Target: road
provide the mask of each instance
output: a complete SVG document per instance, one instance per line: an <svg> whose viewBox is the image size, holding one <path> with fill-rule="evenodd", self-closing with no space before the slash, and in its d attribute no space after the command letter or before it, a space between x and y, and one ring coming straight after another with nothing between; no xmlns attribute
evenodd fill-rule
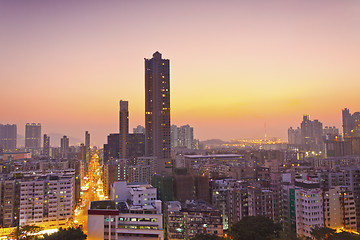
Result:
<svg viewBox="0 0 360 240"><path fill-rule="evenodd" d="M89 164L87 176L84 180L84 184L81 188L81 201L76 208L74 213L74 217L71 226L77 226L82 225L82 228L85 234L87 234L87 221L88 219L87 212L90 200L91 201L103 200L106 198L103 191L102 172L101 165L100 167L99 161L98 152L95 152L92 156Z"/></svg>

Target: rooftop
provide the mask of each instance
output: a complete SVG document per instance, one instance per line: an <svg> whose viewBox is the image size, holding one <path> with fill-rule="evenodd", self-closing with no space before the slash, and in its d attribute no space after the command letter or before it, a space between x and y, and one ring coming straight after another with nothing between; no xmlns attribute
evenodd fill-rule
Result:
<svg viewBox="0 0 360 240"><path fill-rule="evenodd" d="M212 155L183 155L187 158L238 158L243 157L243 155L235 154L214 154Z"/></svg>
<svg viewBox="0 0 360 240"><path fill-rule="evenodd" d="M116 210L116 205L114 201L110 200L105 200L103 201L94 201L90 202L89 209L94 210Z"/></svg>

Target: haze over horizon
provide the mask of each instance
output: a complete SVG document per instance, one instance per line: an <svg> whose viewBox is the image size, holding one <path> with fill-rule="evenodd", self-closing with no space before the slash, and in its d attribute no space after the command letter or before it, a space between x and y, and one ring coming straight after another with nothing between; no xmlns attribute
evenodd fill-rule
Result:
<svg viewBox="0 0 360 240"><path fill-rule="evenodd" d="M154 51L159 51L163 57L170 60L171 123L178 125L190 124L194 129L194 137L201 139L263 138L266 131L268 137L287 138L287 128L299 126L303 114L310 114L311 119L318 119L325 126L336 126L341 130L341 109L347 107L352 112L360 111L360 76L359 63L360 57L360 2L355 0L344 1L324 0L313 2L279 0L275 1L230 1L225 4L219 1L183 1L179 2L159 1L54 1L37 0L33 1L0 1L0 68L1 90L0 99L1 123L17 124L18 134L23 135L26 122L38 122L42 124L42 133L58 133L84 140L84 131L90 131L92 145L102 146L108 134L118 131L119 99L129 101L130 131L139 124L144 126L144 58L151 58Z"/></svg>

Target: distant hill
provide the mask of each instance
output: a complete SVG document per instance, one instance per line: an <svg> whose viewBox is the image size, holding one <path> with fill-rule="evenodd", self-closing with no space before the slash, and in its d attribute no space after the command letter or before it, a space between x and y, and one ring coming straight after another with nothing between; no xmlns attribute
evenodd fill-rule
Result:
<svg viewBox="0 0 360 240"><path fill-rule="evenodd" d="M227 143L229 143L220 139L208 139L210 140L205 140L200 142L201 144L206 145L221 145Z"/></svg>

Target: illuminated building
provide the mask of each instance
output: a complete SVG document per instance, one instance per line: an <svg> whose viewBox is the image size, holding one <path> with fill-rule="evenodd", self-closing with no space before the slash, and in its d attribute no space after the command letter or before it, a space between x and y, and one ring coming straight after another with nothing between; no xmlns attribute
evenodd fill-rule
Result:
<svg viewBox="0 0 360 240"><path fill-rule="evenodd" d="M303 115L303 120L301 124L301 128L302 144L305 148L307 150L313 150L320 151L322 150L323 140L323 128L322 123L317 120L311 121L309 115Z"/></svg>
<svg viewBox="0 0 360 240"><path fill-rule="evenodd" d="M41 146L41 125L39 122L38 124L32 123L31 124L27 123L25 126L25 148L28 149L39 149Z"/></svg>
<svg viewBox="0 0 360 240"><path fill-rule="evenodd" d="M110 198L116 202L121 202L131 200L133 206L140 206L155 205L157 200L157 189L150 184L128 183L125 181L117 181L112 184Z"/></svg>
<svg viewBox="0 0 360 240"><path fill-rule="evenodd" d="M112 186L111 195L111 201L98 201L90 202L88 213L88 240L103 239L149 239L164 240L163 220L163 216L161 213L161 201L157 200L156 189L149 184L129 184L124 181L115 182Z"/></svg>
<svg viewBox="0 0 360 240"><path fill-rule="evenodd" d="M345 167L344 172L345 180L345 184L352 193L355 201L356 217L357 230L359 233L360 229L360 176L360 168L355 166L353 167Z"/></svg>
<svg viewBox="0 0 360 240"><path fill-rule="evenodd" d="M129 118L128 105L128 101L120 101L119 106L120 104L119 119L119 157L120 159L124 159L128 157L128 148L127 144L129 131Z"/></svg>
<svg viewBox="0 0 360 240"><path fill-rule="evenodd" d="M215 208L220 210L222 214L223 224L223 229L226 230L229 228L229 212L228 203L230 203L230 200L233 201L233 196L230 197L229 192L230 187L233 183L237 181L238 180L232 179L223 179L219 180L215 180L211 182L211 193L212 197L211 198L212 202L211 203ZM233 212L234 210L236 210L231 208ZM238 210L239 208L235 209Z"/></svg>
<svg viewBox="0 0 360 240"><path fill-rule="evenodd" d="M1 191L0 200L1 198L0 219L0 224L4 227L15 227L19 225L20 203L20 183L19 185L20 180L16 179L5 179L0 182Z"/></svg>
<svg viewBox="0 0 360 240"><path fill-rule="evenodd" d="M50 136L49 136L46 134L44 134L43 139L43 155L49 157L50 155Z"/></svg>
<svg viewBox="0 0 360 240"><path fill-rule="evenodd" d="M296 207L295 194L295 190L299 187L296 187L288 182L284 183L283 182L281 196L282 200L281 207L282 211L283 225L285 231L296 233Z"/></svg>
<svg viewBox="0 0 360 240"><path fill-rule="evenodd" d="M160 172L165 169L165 165L171 168L170 152L171 148L170 133L170 62L166 59L162 59L160 52L155 52L152 59L145 59L145 152L146 156L152 156L156 157L158 162L157 166Z"/></svg>
<svg viewBox="0 0 360 240"><path fill-rule="evenodd" d="M323 130L325 139L328 140L341 140L341 137L339 133L339 129L334 126L333 127L329 126L325 126Z"/></svg>
<svg viewBox="0 0 360 240"><path fill-rule="evenodd" d="M155 168L154 164L156 160L154 157L137 157L128 161L128 165L127 178L128 182L132 183L141 182L151 183L151 178Z"/></svg>
<svg viewBox="0 0 360 240"><path fill-rule="evenodd" d="M360 137L360 112L356 112L352 114L348 111L350 110L346 108L342 110L343 130L343 132L344 138L349 137Z"/></svg>
<svg viewBox="0 0 360 240"><path fill-rule="evenodd" d="M216 235L222 238L223 234L223 228L222 221L221 212L213 207L208 203L201 200L195 200L187 201L182 204L177 201L170 201L165 204L165 217L166 235L169 240L182 239L191 239L197 234L205 234Z"/></svg>
<svg viewBox="0 0 360 240"><path fill-rule="evenodd" d="M67 154L69 149L69 138L67 136L63 136L63 138L61 138L61 145L60 150L61 158L67 158Z"/></svg>
<svg viewBox="0 0 360 240"><path fill-rule="evenodd" d="M336 186L324 192L324 226L331 228L342 228L353 231L357 231L356 214L355 204L354 197L351 191L348 190L346 186Z"/></svg>
<svg viewBox="0 0 360 240"><path fill-rule="evenodd" d="M0 149L2 149L6 151L12 151L16 149L17 141L17 127L15 124L9 125L11 124L5 124L7 125L0 124Z"/></svg>
<svg viewBox="0 0 360 240"><path fill-rule="evenodd" d="M32 225L32 224L49 227L54 226L58 227L61 226L65 226L68 219L72 216L73 208L75 204L75 180L74 176L66 176L49 174L37 177L33 179L22 179L20 187L20 225Z"/></svg>
<svg viewBox="0 0 360 240"><path fill-rule="evenodd" d="M248 189L248 212L249 216L264 216L270 219L274 220L274 208L273 203L274 205L273 197L274 199L274 194L271 190L255 187L249 186Z"/></svg>
<svg viewBox="0 0 360 240"><path fill-rule="evenodd" d="M126 181L127 179L127 169L128 165L126 159L111 159L104 164L103 178L104 186L104 192L105 196L109 196L110 194L110 188L112 184L116 181Z"/></svg>
<svg viewBox="0 0 360 240"><path fill-rule="evenodd" d="M323 219L323 202L322 191L319 187L319 183L318 183L305 180L301 181L296 181L295 184L298 188L295 189L296 219L296 233L301 236L308 237L312 238L311 232L313 228L318 227L323 227L324 220Z"/></svg>
<svg viewBox="0 0 360 240"><path fill-rule="evenodd" d="M88 240L98 240L103 239L107 240L114 239L120 240L139 239L160 240L164 240L163 220L163 216L161 213L161 201L157 201L157 205L139 206L133 206L127 202L120 202L116 204L115 201L93 201L89 203L88 218Z"/></svg>

